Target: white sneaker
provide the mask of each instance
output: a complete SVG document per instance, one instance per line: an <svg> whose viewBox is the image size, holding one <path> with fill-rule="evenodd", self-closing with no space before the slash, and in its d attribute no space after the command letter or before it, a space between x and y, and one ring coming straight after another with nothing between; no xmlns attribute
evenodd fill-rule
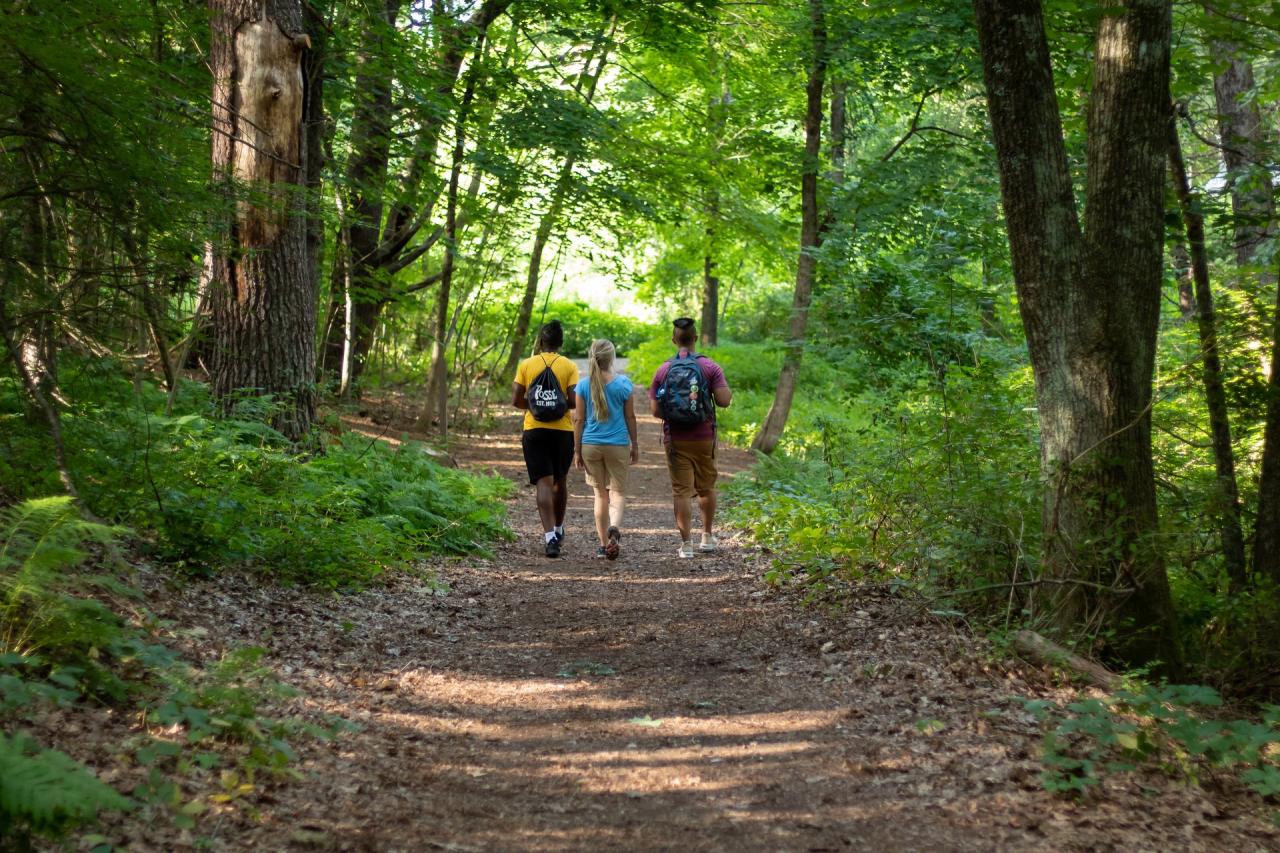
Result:
<svg viewBox="0 0 1280 853"><path fill-rule="evenodd" d="M679 549L678 554L679 558L686 559L695 557L696 553L692 542L683 542Z"/></svg>
<svg viewBox="0 0 1280 853"><path fill-rule="evenodd" d="M717 551L719 542L718 538L715 534L703 532L699 550L705 553L709 553Z"/></svg>

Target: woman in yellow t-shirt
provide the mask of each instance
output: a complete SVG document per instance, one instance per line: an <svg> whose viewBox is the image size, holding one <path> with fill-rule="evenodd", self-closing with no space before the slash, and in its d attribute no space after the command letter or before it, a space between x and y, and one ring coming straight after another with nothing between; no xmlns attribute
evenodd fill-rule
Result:
<svg viewBox="0 0 1280 853"><path fill-rule="evenodd" d="M563 343L563 329L560 321L554 320L540 327L536 355L521 362L517 371L513 391L513 406L525 410L522 448L530 483L536 487L537 508L544 531L544 548L547 557L558 558L564 538L564 524L568 493L566 480L574 455L574 433L570 415L575 405L575 386L580 378L576 363L559 353Z"/></svg>

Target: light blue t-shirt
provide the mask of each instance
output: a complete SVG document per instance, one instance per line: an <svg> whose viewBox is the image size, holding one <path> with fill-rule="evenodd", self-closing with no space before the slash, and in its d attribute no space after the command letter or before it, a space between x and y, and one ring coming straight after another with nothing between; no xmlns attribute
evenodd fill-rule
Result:
<svg viewBox="0 0 1280 853"><path fill-rule="evenodd" d="M626 401L631 398L633 391L633 382L627 376L617 376L603 388L609 408L609 417L607 421L601 422L596 420L591 399L589 378L581 379L575 389L576 393L585 403L587 417L582 438L582 444L605 445L630 445L630 435L627 427L624 409Z"/></svg>

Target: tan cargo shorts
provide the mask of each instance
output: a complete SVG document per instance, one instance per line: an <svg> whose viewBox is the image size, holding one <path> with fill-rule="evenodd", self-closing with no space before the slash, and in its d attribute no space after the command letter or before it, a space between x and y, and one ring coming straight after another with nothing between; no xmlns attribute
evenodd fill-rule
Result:
<svg viewBox="0 0 1280 853"><path fill-rule="evenodd" d="M672 440L666 447L667 462L674 495L678 497L690 497L710 494L714 491L718 475L715 459L715 439L690 441Z"/></svg>
<svg viewBox="0 0 1280 853"><path fill-rule="evenodd" d="M630 446L614 445L583 444L581 448L587 483L594 488L604 488L620 495L626 495L630 461Z"/></svg>

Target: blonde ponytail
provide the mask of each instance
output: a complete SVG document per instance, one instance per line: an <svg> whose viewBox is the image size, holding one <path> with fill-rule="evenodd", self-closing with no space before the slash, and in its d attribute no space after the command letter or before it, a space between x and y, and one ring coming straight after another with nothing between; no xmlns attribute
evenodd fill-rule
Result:
<svg viewBox="0 0 1280 853"><path fill-rule="evenodd" d="M599 339L593 341L588 352L589 366L590 398L592 403L594 418L599 422L607 422L611 416L602 378L604 373L610 370L615 358L615 347L609 340Z"/></svg>

